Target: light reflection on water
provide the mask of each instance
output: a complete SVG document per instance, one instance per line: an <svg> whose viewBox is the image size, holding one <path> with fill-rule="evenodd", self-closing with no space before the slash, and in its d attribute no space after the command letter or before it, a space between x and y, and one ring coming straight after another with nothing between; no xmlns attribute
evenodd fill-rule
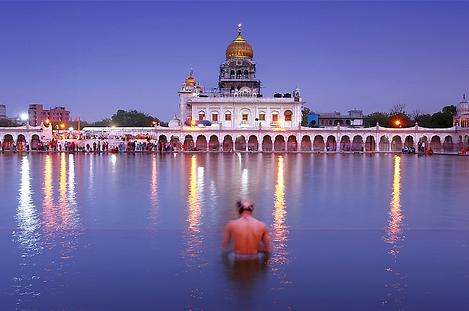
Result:
<svg viewBox="0 0 469 311"><path fill-rule="evenodd" d="M158 221L158 177L157 160L156 155L153 155L151 161L151 172L150 195L150 199L151 203L149 216L149 220L150 226L154 228L156 225Z"/></svg>
<svg viewBox="0 0 469 311"><path fill-rule="evenodd" d="M14 281L15 290L18 298L17 305L21 306L22 296L33 298L40 295L40 289L36 286L40 277L35 265L34 257L40 254L42 250L39 218L34 204L32 198L31 180L30 161L27 155L21 158L20 171L20 182L18 194L18 202L16 216L17 230L13 232L13 237L19 246L18 250L20 257L18 261L19 265L19 272Z"/></svg>
<svg viewBox="0 0 469 311"><path fill-rule="evenodd" d="M273 217L272 250L273 255L271 259L270 264L274 273L279 279L282 286L286 284L291 284L287 277L284 265L288 263L288 247L287 243L288 239L288 227L286 224L286 220L287 214L285 196L285 161L284 156L279 156L275 158L276 167L275 170L276 171L274 191L273 195L274 199Z"/></svg>
<svg viewBox="0 0 469 311"><path fill-rule="evenodd" d="M130 309L138 302L149 308L156 301L179 309L189 307L211 309L221 305L231 309L288 308L292 300L301 309L310 307L309 302L318 303L319 309L338 309L342 302L336 296L343 292L351 309L372 309L384 306L393 309L416 308L416 302L426 301L441 308L440 297L459 305L467 301L465 296L445 288L456 288L461 292L469 292L468 265L467 229L469 224L467 181L469 177L469 161L458 157L437 157L333 155L280 154L114 155L35 154L23 156L0 156L0 167L4 168L12 187L0 187L0 198L6 198L0 210L0 230L7 228L6 242L0 235L1 275L6 275L5 280L0 279L0 300L11 309L36 309L38 304L46 309L66 309L73 300L72 309L87 309L80 298L83 291L92 296L90 303L116 301L117 306ZM239 197L253 200L256 205L255 216L266 223L271 232L273 254L269 260L244 265L220 258L221 233L227 221L237 217L233 204ZM406 287L412 287L419 293L410 295ZM148 234L148 227L158 230L158 234Z"/></svg>
<svg viewBox="0 0 469 311"><path fill-rule="evenodd" d="M388 290L387 295L382 304L387 304L392 303L392 305L402 307L405 301L405 291L406 287L405 280L405 276L398 269L398 263L400 252L401 244L404 238L403 229L404 215L402 211L401 200L401 190L402 186L401 175L401 156L395 156L393 160L393 169L392 188L391 201L389 205L389 223L386 229L385 241L389 246L387 251L391 258L391 264L384 269L390 275L390 281L385 286Z"/></svg>
<svg viewBox="0 0 469 311"><path fill-rule="evenodd" d="M198 158L194 155L190 157L190 165L187 204L188 213L187 218L187 247L186 254L192 258L198 257L201 252L203 242L203 238L200 234L200 228L201 208L200 199L201 193L204 189L204 167L199 167L197 162Z"/></svg>

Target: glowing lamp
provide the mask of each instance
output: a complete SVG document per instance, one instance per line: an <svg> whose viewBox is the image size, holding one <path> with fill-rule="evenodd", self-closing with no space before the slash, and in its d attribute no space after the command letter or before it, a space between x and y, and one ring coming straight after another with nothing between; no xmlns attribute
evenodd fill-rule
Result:
<svg viewBox="0 0 469 311"><path fill-rule="evenodd" d="M28 113L24 112L19 115L20 120L24 122L27 121L28 121L29 117Z"/></svg>

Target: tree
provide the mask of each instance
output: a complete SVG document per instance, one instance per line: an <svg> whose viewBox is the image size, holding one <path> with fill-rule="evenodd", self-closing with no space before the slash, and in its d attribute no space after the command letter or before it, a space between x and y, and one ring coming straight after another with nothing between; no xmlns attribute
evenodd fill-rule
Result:
<svg viewBox="0 0 469 311"><path fill-rule="evenodd" d="M421 115L414 116L413 119L414 123L417 123L419 126L424 127L428 127L426 128L432 127L432 116L429 114L419 114Z"/></svg>
<svg viewBox="0 0 469 311"><path fill-rule="evenodd" d="M388 114L380 112L375 112L365 116L364 121L364 126L367 127L372 127L377 125L375 124L379 124L380 126L387 127L389 126L389 118Z"/></svg>
<svg viewBox="0 0 469 311"><path fill-rule="evenodd" d="M144 127L153 126L155 121L158 125L160 123L159 119L152 116L148 114L135 110L131 110L127 111L119 109L110 118L106 118L102 120L94 122L89 123L88 126L103 127L111 126L126 127ZM84 127L86 122L82 121L81 127Z"/></svg>
<svg viewBox="0 0 469 311"><path fill-rule="evenodd" d="M303 107L301 113L302 111L302 117L301 126L308 126L308 122L307 118L309 113L311 112L310 108L306 107Z"/></svg>
<svg viewBox="0 0 469 311"><path fill-rule="evenodd" d="M390 113L391 116L396 115L407 115L405 105L403 104L396 104L391 108Z"/></svg>
<svg viewBox="0 0 469 311"><path fill-rule="evenodd" d="M442 112L445 114L450 115L448 116L454 117L456 115L457 109L455 105L448 105L450 106L446 106L442 108Z"/></svg>
<svg viewBox="0 0 469 311"><path fill-rule="evenodd" d="M118 110L111 118L111 122L113 126L130 127L139 127L152 126L155 122L159 123L159 120L145 113L134 110L127 111L123 110Z"/></svg>
<svg viewBox="0 0 469 311"><path fill-rule="evenodd" d="M0 119L0 127L16 127L21 125L17 123L17 122L10 119L2 118L4 119Z"/></svg>
<svg viewBox="0 0 469 311"><path fill-rule="evenodd" d="M431 117L431 126L429 127L436 128L444 128L451 127L453 124L453 115L442 112L435 112Z"/></svg>

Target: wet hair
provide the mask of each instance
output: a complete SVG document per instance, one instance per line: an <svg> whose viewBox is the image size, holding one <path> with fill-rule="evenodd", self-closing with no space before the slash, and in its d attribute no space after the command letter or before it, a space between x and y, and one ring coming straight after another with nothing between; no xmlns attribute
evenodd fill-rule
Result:
<svg viewBox="0 0 469 311"><path fill-rule="evenodd" d="M236 206L240 215L244 212L247 211L252 213L254 208L254 204L252 204L252 203L246 206L245 206L241 200L239 200L236 202Z"/></svg>

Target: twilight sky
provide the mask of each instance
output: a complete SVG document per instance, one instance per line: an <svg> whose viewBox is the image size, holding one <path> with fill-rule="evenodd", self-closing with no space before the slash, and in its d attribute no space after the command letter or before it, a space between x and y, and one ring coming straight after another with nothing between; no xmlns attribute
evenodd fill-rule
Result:
<svg viewBox="0 0 469 311"><path fill-rule="evenodd" d="M226 47L235 36L237 23L242 22L245 36L254 49L258 77L263 83L264 97L277 91L286 92L300 86L307 106L318 112L333 111L344 112L351 108L360 108L367 112L382 110L387 111L396 103L405 104L408 110L435 111L448 104L456 104L469 87L469 3L415 2L358 2L331 3L321 2L172 2L122 2L0 3L0 102L7 105L7 114L14 115L25 110L29 102L40 102L48 106L67 106L74 117L79 116L84 120L96 120L110 115L118 108L141 110L167 120L177 111L177 91L191 67L200 83L207 88L216 86L219 66L223 60Z"/></svg>

